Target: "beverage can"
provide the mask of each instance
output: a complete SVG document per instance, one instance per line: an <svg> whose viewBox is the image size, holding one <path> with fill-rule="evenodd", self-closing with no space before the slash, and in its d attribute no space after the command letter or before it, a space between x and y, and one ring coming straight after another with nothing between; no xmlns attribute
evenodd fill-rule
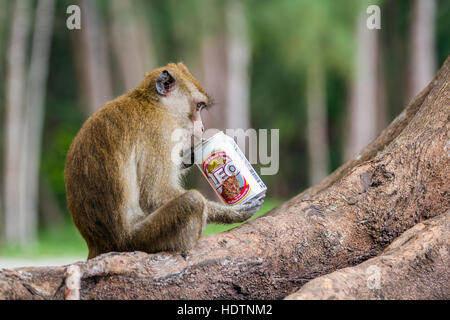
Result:
<svg viewBox="0 0 450 320"><path fill-rule="evenodd" d="M194 153L195 163L216 193L223 202L229 205L235 205L244 203L254 198L262 196L266 192L267 188L238 146L234 140L220 131L209 139L205 140L194 148Z"/></svg>

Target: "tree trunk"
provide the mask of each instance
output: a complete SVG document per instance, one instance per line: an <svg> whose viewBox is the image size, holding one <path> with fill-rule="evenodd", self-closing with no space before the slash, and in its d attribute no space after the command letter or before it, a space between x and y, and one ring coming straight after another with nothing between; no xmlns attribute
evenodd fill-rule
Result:
<svg viewBox="0 0 450 320"><path fill-rule="evenodd" d="M77 80L81 97L87 114L89 115L93 113L108 101L113 98L113 94L110 71L109 53L104 22L96 5L97 1L83 0L78 0L81 7L81 30L77 30L73 31L74 50L77 75Z"/></svg>
<svg viewBox="0 0 450 320"><path fill-rule="evenodd" d="M309 65L307 81L307 110L308 118L307 122L308 126L307 131L309 167L309 178L312 185L323 179L328 173L328 150L327 127L326 95L325 72L323 65L316 61Z"/></svg>
<svg viewBox="0 0 450 320"><path fill-rule="evenodd" d="M7 22L7 15L9 12L9 3L4 0L0 0L0 6L2 9L0 12L0 61L3 61L0 64L0 83L6 83L6 79L4 69L5 49L6 45L5 40L5 33ZM3 239L5 230L3 230L4 220L3 193L4 188L3 187L3 172L4 171L0 170L0 239ZM5 108L4 101L4 86L0 86L0 121L3 121L3 113ZM3 159L3 148L0 148L0 159ZM4 132L0 132L0 139L3 139ZM3 161L0 161L0 167L2 167Z"/></svg>
<svg viewBox="0 0 450 320"><path fill-rule="evenodd" d="M228 77L227 58L227 47L225 30L214 25L207 25L204 21L203 32L201 42L201 67L202 71L200 77L201 83L203 83L205 91L212 97L216 105L212 110L207 110L202 112L202 119L206 130L210 129L225 130L227 126L225 119L227 119L227 81ZM201 174L197 174L196 177L198 188L207 199L214 201L219 201L217 196L208 183ZM202 14L209 17L219 14L214 2L210 2L202 7ZM204 137L208 138L213 135L207 131ZM219 20L219 16L215 19Z"/></svg>
<svg viewBox="0 0 450 320"><path fill-rule="evenodd" d="M411 25L411 57L409 70L410 74L409 94L410 100L432 79L436 69L436 63L435 30L435 24L436 0L415 0L413 5Z"/></svg>
<svg viewBox="0 0 450 320"><path fill-rule="evenodd" d="M206 130L213 128L218 130L235 129L247 130L250 126L249 114L250 110L249 92L250 88L248 71L250 56L245 8L241 0L233 0L225 3L225 13L223 26L218 19L214 21L213 26L204 26L204 37L202 41L202 64L203 73L201 82L205 84L205 89L212 97L218 106L211 111L202 112L202 115ZM198 175L200 189L209 199L217 201L218 197L203 177ZM221 11L212 4L203 8L203 14L210 15L215 14L219 15ZM237 143L246 155L245 141L238 139ZM205 134L206 139L212 135Z"/></svg>
<svg viewBox="0 0 450 320"><path fill-rule="evenodd" d="M406 299L410 300L433 299L448 299L450 295L450 273L448 267L450 263L450 253L448 240L450 236L450 210L446 213L418 224L404 233L398 238L379 256L368 260L354 267L345 268L315 279L307 283L297 292L285 298L291 300L344 299Z"/></svg>
<svg viewBox="0 0 450 320"><path fill-rule="evenodd" d="M63 221L64 215L52 189L51 188L47 179L43 177L40 181L39 196L39 221L44 225L48 227L60 225Z"/></svg>
<svg viewBox="0 0 450 320"><path fill-rule="evenodd" d="M40 163L42 130L45 110L44 105L46 93L46 87L49 63L51 41L52 37L55 0L39 0L36 10L30 65L25 93L26 99L24 113L24 124L21 145L21 153L20 157L22 172L18 183L20 187L20 202L23 207L24 213L26 217L26 229L24 232L28 235L29 240L33 240L37 237L38 219L39 167Z"/></svg>
<svg viewBox="0 0 450 320"><path fill-rule="evenodd" d="M450 79L450 57L437 76L373 143L362 150L357 158L349 161L323 181L263 216L227 232L204 237L187 256L169 253L147 254L140 252L104 254L94 259L64 267L23 268L16 270L4 270L0 272L0 298L55 299L71 298L92 299L271 299L284 298L312 279L346 267L355 266L379 254L393 241L411 227L430 218L444 214L450 209L450 151L449 91ZM433 282L434 272L429 272L431 278L411 278L409 283L402 283L417 291L421 281ZM402 251L393 250L400 245L397 241L388 252L402 260ZM407 250L417 242L409 244L403 237L402 246ZM435 291L423 294L429 299L438 296ZM440 296L449 299L450 294L446 288ZM429 265L426 261L417 264L425 267ZM420 225L408 234L420 231ZM444 253L439 248L439 254L445 259Z"/></svg>
<svg viewBox="0 0 450 320"><path fill-rule="evenodd" d="M357 25L357 37L356 64L354 67L355 73L351 95L347 134L345 152L345 159L348 160L375 138L378 132L377 121L378 117L377 104L377 82L378 70L377 66L378 58L378 31L368 29L366 25L366 15L362 15L358 18Z"/></svg>
<svg viewBox="0 0 450 320"><path fill-rule="evenodd" d="M226 86L224 77L228 77L227 72L226 63L225 48L226 46L223 33L215 36L206 36L202 44L202 68L203 72L202 77L202 83L205 83L205 89L213 98L218 107L213 113L208 111L201 114L206 129L214 128L215 129L222 130L226 129L226 123L222 120L226 118Z"/></svg>
<svg viewBox="0 0 450 320"><path fill-rule="evenodd" d="M376 135L372 138L374 138L385 128L388 123L388 115L387 100L385 80L386 77L384 67L385 61L385 57L383 52L381 48L381 41L382 40L378 39L378 43L377 66L377 70L376 83L377 81L376 90L377 90L376 97L377 102L376 105Z"/></svg>
<svg viewBox="0 0 450 320"><path fill-rule="evenodd" d="M0 64L0 82L5 83L4 69L5 65L4 62L6 50L6 42L5 40L6 36L6 32L8 20L8 15L10 11L10 3L5 0L0 0L0 8L3 8L0 11L0 59L1 63ZM4 91L4 86L0 86L0 96L3 97ZM4 102L2 98L0 101L0 110L3 110L4 106Z"/></svg>
<svg viewBox="0 0 450 320"><path fill-rule="evenodd" d="M112 24L110 31L114 50L117 60L124 86L126 91L130 90L135 87L143 80L146 73L156 66L153 55L149 30L149 25L143 16L141 16L139 9L142 9L142 3L122 0L113 0L110 4L110 13Z"/></svg>
<svg viewBox="0 0 450 320"><path fill-rule="evenodd" d="M27 216L21 202L21 176L25 170L21 166L21 147L24 126L23 119L23 112L26 82L25 84L25 78L27 58L27 45L29 33L30 15L31 8L29 0L18 0L15 4L8 47L7 60L6 96L5 117L4 178L3 188L5 240L9 242L16 242L24 244L29 241L31 235L28 231L27 226Z"/></svg>
<svg viewBox="0 0 450 320"><path fill-rule="evenodd" d="M248 73L250 54L249 44L247 34L246 18L243 3L239 0L227 1L226 23L227 22L227 75L228 75L226 87L227 93L226 98L227 128L234 129L248 129L250 125L249 114L249 78ZM239 145L242 149L245 146Z"/></svg>

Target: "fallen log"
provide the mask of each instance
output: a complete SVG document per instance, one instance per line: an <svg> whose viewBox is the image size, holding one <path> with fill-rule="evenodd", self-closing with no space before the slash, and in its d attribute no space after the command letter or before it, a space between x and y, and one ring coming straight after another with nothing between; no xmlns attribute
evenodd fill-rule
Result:
<svg viewBox="0 0 450 320"><path fill-rule="evenodd" d="M198 244L186 257L170 253L146 254L141 252L104 254L94 259L63 267L22 268L0 271L0 299L223 299L280 299L295 291L310 280L342 268L354 266L379 254L396 238L416 224L450 210L450 129L449 97L450 63L449 57L436 77L375 141L363 150L355 159L348 162L323 181L263 216L230 231L201 238Z"/></svg>
<svg viewBox="0 0 450 320"><path fill-rule="evenodd" d="M349 299L393 299L397 300L402 299L414 300L431 299L450 300L450 246L449 242L450 236L450 210L446 213L418 224L404 233L391 244L381 255L366 261L354 267L348 267L314 279L307 283L297 292L286 297L287 300Z"/></svg>

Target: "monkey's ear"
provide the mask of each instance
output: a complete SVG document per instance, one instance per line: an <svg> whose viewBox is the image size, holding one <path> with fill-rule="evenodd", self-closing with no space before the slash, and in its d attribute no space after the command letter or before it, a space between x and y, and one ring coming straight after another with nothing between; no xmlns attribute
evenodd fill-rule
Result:
<svg viewBox="0 0 450 320"><path fill-rule="evenodd" d="M166 96L174 86L176 82L175 78L174 77L169 71L165 70L163 70L158 77L156 84L156 90L158 94L162 96Z"/></svg>

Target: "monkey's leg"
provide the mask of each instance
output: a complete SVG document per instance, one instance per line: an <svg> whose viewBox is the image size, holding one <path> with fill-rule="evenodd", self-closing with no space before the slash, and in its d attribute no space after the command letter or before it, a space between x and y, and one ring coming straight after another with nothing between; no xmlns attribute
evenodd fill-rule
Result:
<svg viewBox="0 0 450 320"><path fill-rule="evenodd" d="M132 238L133 246L133 250L139 250L147 252L170 251L177 251L186 252L194 246L204 230L207 216L205 200L203 196L196 190L192 190L186 192L170 201L160 208L150 214L143 220L136 225L134 234Z"/></svg>

